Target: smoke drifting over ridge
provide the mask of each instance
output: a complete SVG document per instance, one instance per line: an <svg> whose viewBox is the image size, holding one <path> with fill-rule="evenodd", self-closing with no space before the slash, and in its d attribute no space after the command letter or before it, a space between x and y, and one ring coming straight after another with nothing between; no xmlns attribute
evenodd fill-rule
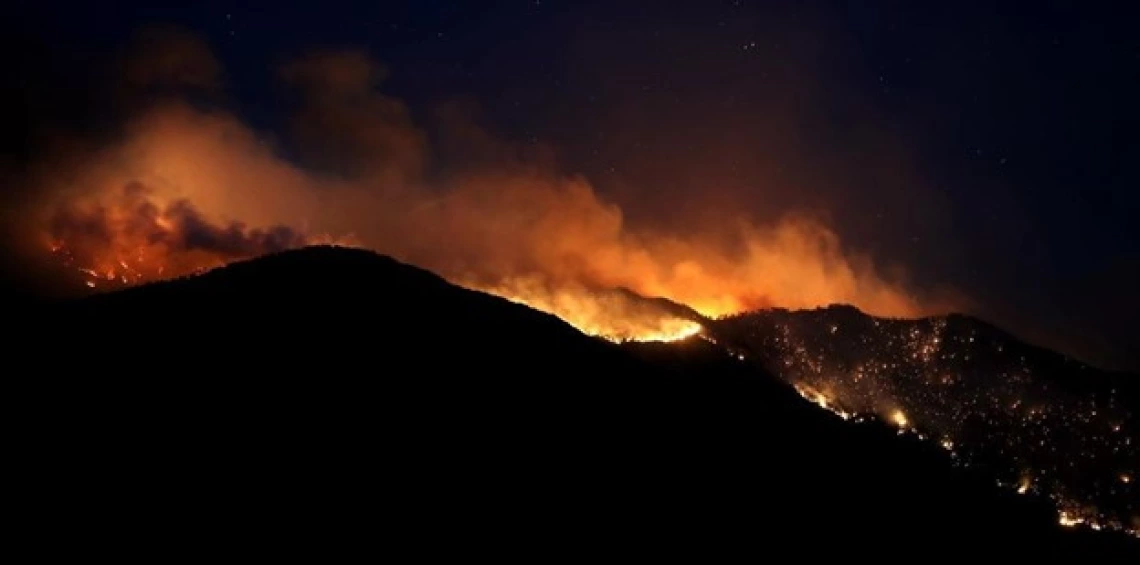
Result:
<svg viewBox="0 0 1140 565"><path fill-rule="evenodd" d="M571 321L582 311L598 312L594 291L623 287L645 295L668 297L711 316L770 306L801 308L845 302L877 315L915 316L939 309L883 275L869 259L844 248L838 235L818 219L793 212L764 225L733 216L714 223L703 219L672 230L629 224L622 209L599 194L586 177L562 174L541 159L529 160L469 123L453 120L447 124L479 158L462 166L444 162L433 151L429 131L414 122L406 104L379 91L385 71L362 53L322 51L283 65L279 77L302 101L290 124L298 157L285 158L283 150L228 111L202 107L174 94L189 86L213 93L219 66L199 44L179 35L178 41L149 43L144 61L130 66L129 83L162 93L155 102L135 105L113 141L67 145L68 150L49 152L21 179L32 196L20 208L20 242L31 250L66 250L68 260L86 268L135 273L130 281L184 274L246 256L315 241L348 238L361 245L435 271L458 283L489 290L549 310ZM584 324L604 333L603 322Z"/></svg>

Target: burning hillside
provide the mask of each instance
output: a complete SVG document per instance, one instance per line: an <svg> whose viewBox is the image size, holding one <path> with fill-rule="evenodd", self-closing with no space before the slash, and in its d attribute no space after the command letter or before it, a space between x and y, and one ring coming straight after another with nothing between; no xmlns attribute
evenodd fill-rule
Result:
<svg viewBox="0 0 1140 565"><path fill-rule="evenodd" d="M1001 331L971 318L956 316L909 320L874 318L846 306L806 311L769 310L710 322L709 333L735 353L757 361L795 387L807 399L847 420L878 419L942 446L957 464L987 468L1000 485L1049 498L1057 507L1062 525L1085 524L1095 529L1112 528L1140 535L1140 504L1133 478L1140 469L1134 385L1072 360L1024 344Z"/></svg>

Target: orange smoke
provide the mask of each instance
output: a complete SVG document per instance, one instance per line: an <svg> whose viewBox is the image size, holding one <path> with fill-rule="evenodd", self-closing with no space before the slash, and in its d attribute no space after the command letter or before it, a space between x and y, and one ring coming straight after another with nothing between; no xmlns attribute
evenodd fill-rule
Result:
<svg viewBox="0 0 1140 565"><path fill-rule="evenodd" d="M32 238L100 277L130 282L183 275L236 259L312 242L305 233L354 234L362 245L435 271L458 284L486 290L552 312L585 331L618 339L683 337L699 329L693 321L663 310L634 309L605 290L623 288L645 296L670 298L710 317L774 305L798 309L843 302L882 316L915 316L929 310L899 284L881 277L871 262L844 249L837 234L815 218L792 213L767 226L732 216L714 226L698 222L667 232L627 223L622 210L599 194L586 178L556 174L548 167L511 157L428 178L423 171L434 163L425 132L416 127L403 104L376 91L382 76L364 56L323 53L286 66L284 76L306 100L296 123L301 144L320 166L312 169L283 158L272 142L228 113L196 109L175 100L149 107L129 122L121 139L77 158L47 162L34 180L45 197L33 213L38 231Z"/></svg>
<svg viewBox="0 0 1140 565"><path fill-rule="evenodd" d="M904 290L881 279L867 262L846 256L835 234L810 218L789 216L769 227L740 222L725 232L723 228L678 234L656 233L625 224L621 209L602 200L585 178L554 178L535 171L516 171L511 174L486 174L464 178L455 189L418 207L411 216L420 228L415 240L401 250L415 262L433 267L460 283L513 298L575 321L581 329L609 325L609 331L590 332L623 335L636 332L622 322L599 323L599 312L615 312L614 305L597 298L595 289L625 288L645 296L670 298L710 317L771 306L806 308L835 303L848 303L883 316L914 316L923 310ZM671 317L638 323L643 333L667 334L677 320Z"/></svg>

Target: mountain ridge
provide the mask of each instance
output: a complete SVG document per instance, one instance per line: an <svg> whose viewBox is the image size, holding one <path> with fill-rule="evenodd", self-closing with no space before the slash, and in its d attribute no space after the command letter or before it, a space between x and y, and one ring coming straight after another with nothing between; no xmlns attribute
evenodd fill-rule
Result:
<svg viewBox="0 0 1140 565"><path fill-rule="evenodd" d="M711 540L754 553L802 548L800 537L826 536L835 556L872 555L902 538L965 557L992 545L991 555L1131 554L1136 544L1113 533L1060 530L1048 505L994 488L989 478L948 466L943 452L880 425L852 426L806 403L782 380L698 337L671 344L614 344L584 335L561 321L507 300L456 287L433 274L364 252L323 248L284 253L172 284L160 284L53 307L23 336L32 342L50 335L56 354L43 358L22 404L36 415L25 428L37 456L22 461L54 487L47 499L79 506L86 520L170 539L171 532L97 510L124 507L167 516L177 507L191 523L205 519L239 529L242 522L215 509L239 506L260 525L246 530L259 540L284 530L327 539L335 531L357 531L372 519L361 503L393 521L385 533L414 546L445 536L467 547L506 547L520 535L551 548L573 545L601 548L605 539L670 553L682 545L700 551ZM150 476L123 472L132 468L154 469Z"/></svg>

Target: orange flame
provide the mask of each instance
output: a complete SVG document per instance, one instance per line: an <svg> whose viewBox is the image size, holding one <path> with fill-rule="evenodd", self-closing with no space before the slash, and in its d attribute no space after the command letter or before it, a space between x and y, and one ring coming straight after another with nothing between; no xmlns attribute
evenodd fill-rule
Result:
<svg viewBox="0 0 1140 565"><path fill-rule="evenodd" d="M703 328L698 322L669 313L651 304L617 292L593 291L572 284L558 288L550 288L533 279L505 279L497 285L480 287L472 284L475 289L501 296L508 299L557 316L584 333L601 337L617 342L628 341L658 341L665 342L681 340L699 334Z"/></svg>

